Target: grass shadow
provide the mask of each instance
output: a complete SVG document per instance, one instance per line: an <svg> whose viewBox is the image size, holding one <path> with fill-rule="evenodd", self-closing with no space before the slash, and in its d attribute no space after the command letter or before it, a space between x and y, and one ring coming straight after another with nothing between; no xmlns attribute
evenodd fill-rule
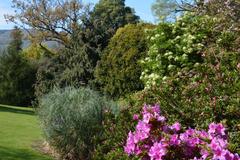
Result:
<svg viewBox="0 0 240 160"><path fill-rule="evenodd" d="M44 156L38 155L39 154L33 152L33 151L26 149L21 149L11 148L0 146L0 160L50 160L50 158Z"/></svg>
<svg viewBox="0 0 240 160"><path fill-rule="evenodd" d="M0 112L8 112L22 114L23 114L27 115L25 114L30 115L35 115L35 112L31 110L26 110L19 108L19 109L16 107L13 108L9 107L1 106L0 104Z"/></svg>

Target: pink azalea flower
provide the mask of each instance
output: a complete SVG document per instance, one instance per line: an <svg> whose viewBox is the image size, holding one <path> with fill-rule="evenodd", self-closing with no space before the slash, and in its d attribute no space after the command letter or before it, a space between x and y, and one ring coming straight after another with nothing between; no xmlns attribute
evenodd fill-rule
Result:
<svg viewBox="0 0 240 160"><path fill-rule="evenodd" d="M208 159L215 160L240 160L239 154L234 154L227 150L228 144L226 137L225 129L223 125L219 124L211 123L207 132L203 130L192 129L188 129L183 132L183 130L179 122L177 122L170 126L166 124L165 117L160 114L160 109L158 105L152 106L144 105L142 113L143 118L144 119L140 120L138 115L134 115L132 119L138 120L135 132L129 132L126 144L124 147L124 151L129 155L134 155L145 160L160 160L164 159L167 154L171 153L178 159L185 159L204 160ZM183 152L179 155L179 149ZM152 122L149 124L150 120ZM183 156L181 157L176 157L178 156Z"/></svg>
<svg viewBox="0 0 240 160"><path fill-rule="evenodd" d="M133 116L133 120L138 120L139 119L139 115L138 114L134 114Z"/></svg>
<svg viewBox="0 0 240 160"><path fill-rule="evenodd" d="M157 143L157 142L153 144L153 145L150 149L148 155L150 156L151 160L162 160L163 156L166 155L167 151L166 146L161 143Z"/></svg>
<svg viewBox="0 0 240 160"><path fill-rule="evenodd" d="M173 124L170 128L176 131L179 131L181 128L181 124L178 122L177 122Z"/></svg>
<svg viewBox="0 0 240 160"><path fill-rule="evenodd" d="M180 139L179 141L178 136L179 135L175 134L171 136L170 139L170 145L179 145L180 143Z"/></svg>

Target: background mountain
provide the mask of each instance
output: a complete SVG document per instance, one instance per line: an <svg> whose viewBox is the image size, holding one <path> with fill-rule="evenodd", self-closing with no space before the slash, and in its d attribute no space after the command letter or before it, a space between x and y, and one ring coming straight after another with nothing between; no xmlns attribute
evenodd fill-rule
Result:
<svg viewBox="0 0 240 160"><path fill-rule="evenodd" d="M2 50L6 48L10 42L11 40L11 31L13 30L0 30L0 50ZM59 46L56 42L50 41L45 43L47 44L46 45L50 48L57 48ZM30 41L26 39L23 39L23 48L25 48L29 46L30 45ZM27 37L27 31L25 31L23 30L24 35L26 35L23 37Z"/></svg>
<svg viewBox="0 0 240 160"><path fill-rule="evenodd" d="M11 40L10 33L11 35L11 30L0 30L0 49L2 49L6 48L9 43Z"/></svg>

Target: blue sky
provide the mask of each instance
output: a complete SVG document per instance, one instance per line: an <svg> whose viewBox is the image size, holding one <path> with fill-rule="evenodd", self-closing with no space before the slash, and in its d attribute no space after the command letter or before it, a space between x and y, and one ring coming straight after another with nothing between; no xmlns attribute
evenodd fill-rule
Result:
<svg viewBox="0 0 240 160"><path fill-rule="evenodd" d="M126 0L126 5L131 7L135 9L136 13L136 14L140 16L142 20L149 22L154 22L154 18L151 11L151 5L156 1L154 0ZM8 24L6 23L4 18L4 14L10 14L14 13L14 11L11 7L11 0L0 0L0 29L11 29L14 25L10 23ZM85 2L95 3L99 1L97 0L82 0Z"/></svg>

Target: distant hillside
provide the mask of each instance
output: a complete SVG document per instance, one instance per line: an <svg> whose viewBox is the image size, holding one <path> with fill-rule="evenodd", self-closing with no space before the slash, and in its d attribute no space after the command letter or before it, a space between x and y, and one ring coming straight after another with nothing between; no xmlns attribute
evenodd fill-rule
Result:
<svg viewBox="0 0 240 160"><path fill-rule="evenodd" d="M6 47L9 43L11 40L10 36L11 30L0 30L0 48L2 49Z"/></svg>
<svg viewBox="0 0 240 160"><path fill-rule="evenodd" d="M0 48L1 50L6 48L11 40L11 36L10 38L11 32L13 30L0 30ZM47 46L50 48L55 48L59 45L55 42L51 42L53 41L49 42L46 42ZM27 40L23 40L23 48L25 48L29 46L30 42ZM28 36L27 35L27 32L25 31L23 31L23 32L25 36L24 37Z"/></svg>
<svg viewBox="0 0 240 160"><path fill-rule="evenodd" d="M1 49L5 49L8 45L11 40L11 36L10 38L11 32L13 30L0 30L0 47ZM30 43L28 40L23 40L23 48L26 48ZM25 36L27 35L26 31L24 32L23 30L23 32Z"/></svg>

